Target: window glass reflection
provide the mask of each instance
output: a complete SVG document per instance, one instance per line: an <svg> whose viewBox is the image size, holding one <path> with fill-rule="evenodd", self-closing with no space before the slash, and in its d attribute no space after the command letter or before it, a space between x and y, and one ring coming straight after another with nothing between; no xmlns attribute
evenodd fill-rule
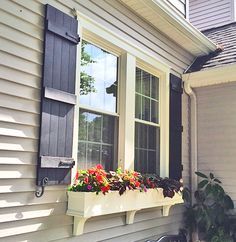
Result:
<svg viewBox="0 0 236 242"><path fill-rule="evenodd" d="M115 146L114 143L116 124L117 122L115 117L108 115L100 114L88 111L81 109L79 117L79 132L78 155L78 169L86 169L90 167L94 166L99 163L103 165L106 170L112 169L114 158L114 150Z"/></svg>
<svg viewBox="0 0 236 242"><path fill-rule="evenodd" d="M80 83L80 103L89 106L93 108L98 108L107 111L116 112L117 92L117 72L118 58L112 54L100 48L85 41L82 41L82 45Z"/></svg>

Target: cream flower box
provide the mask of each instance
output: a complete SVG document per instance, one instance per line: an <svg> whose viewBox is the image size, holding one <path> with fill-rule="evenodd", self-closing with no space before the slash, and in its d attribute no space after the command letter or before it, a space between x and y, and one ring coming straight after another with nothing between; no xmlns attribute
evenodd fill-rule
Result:
<svg viewBox="0 0 236 242"><path fill-rule="evenodd" d="M100 192L97 196L95 192L76 192L68 191L68 206L67 215L74 216L74 229L73 231L74 235L79 235L83 233L84 225L87 219L92 217L97 216L115 213L126 212L126 224L132 224L134 220L135 213L139 210L147 208L158 207L162 207L163 216L168 216L170 207L176 204L184 203L183 202L181 194L177 193L175 195L172 199L168 197L164 198L163 193L161 188L156 189L148 189L147 192L141 192L138 190L129 190L120 196L118 191L112 191L104 195Z"/></svg>

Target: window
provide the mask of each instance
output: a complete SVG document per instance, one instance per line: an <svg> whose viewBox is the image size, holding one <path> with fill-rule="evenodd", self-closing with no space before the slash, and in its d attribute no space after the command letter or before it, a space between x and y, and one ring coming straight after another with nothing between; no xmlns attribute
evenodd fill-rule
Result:
<svg viewBox="0 0 236 242"><path fill-rule="evenodd" d="M81 63L80 70L81 75L79 105L79 132L78 169L86 168L101 162L107 170L119 167L123 169L136 169L142 172L156 173L163 177L169 175L169 93L170 87L169 78L170 68L148 52L132 43L132 40L112 31L112 30L83 15L78 14L80 23L81 35L84 40L81 47L83 56ZM103 129L110 130L107 132Z"/></svg>
<svg viewBox="0 0 236 242"><path fill-rule="evenodd" d="M114 168L114 163L117 159L116 153L117 147L117 112L117 89L118 81L117 77L118 57L88 42L84 41L82 43L80 86L80 96L79 101L80 105L79 118L79 131L78 154L78 167L81 169L85 169L93 166L99 163L103 165L107 171Z"/></svg>
<svg viewBox="0 0 236 242"><path fill-rule="evenodd" d="M160 137L159 114L159 78L139 68L136 68L136 74L135 97L135 164L134 169L143 173L153 173L160 174Z"/></svg>

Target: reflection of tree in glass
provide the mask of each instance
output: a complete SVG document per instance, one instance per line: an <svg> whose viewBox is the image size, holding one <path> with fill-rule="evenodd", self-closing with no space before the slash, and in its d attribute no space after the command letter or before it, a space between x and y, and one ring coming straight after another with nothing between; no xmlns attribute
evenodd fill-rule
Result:
<svg viewBox="0 0 236 242"><path fill-rule="evenodd" d="M96 92L96 90L94 86L95 80L95 78L83 71L81 71L80 76L80 95L86 95L93 92ZM87 42L83 40L82 42L81 55L81 66L85 66L92 63L96 63L95 62L91 57L85 50L86 45L88 44Z"/></svg>

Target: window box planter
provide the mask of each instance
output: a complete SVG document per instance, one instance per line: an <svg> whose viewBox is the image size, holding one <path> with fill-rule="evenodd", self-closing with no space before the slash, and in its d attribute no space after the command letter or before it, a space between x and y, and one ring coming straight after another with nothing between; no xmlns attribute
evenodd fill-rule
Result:
<svg viewBox="0 0 236 242"><path fill-rule="evenodd" d="M83 234L84 225L87 219L92 217L109 214L115 213L126 212L126 224L132 224L134 220L135 213L139 210L147 208L158 207L162 207L162 212L163 216L168 216L170 207L176 204L183 203L181 194L176 193L172 199L168 197L164 198L163 193L161 188L156 189L148 189L147 192L141 192L138 190L127 190L124 194L120 196L118 191L113 191L105 195L101 193L97 195L92 192L78 192L68 191L68 206L67 215L74 216L74 225L73 234L78 235Z"/></svg>

